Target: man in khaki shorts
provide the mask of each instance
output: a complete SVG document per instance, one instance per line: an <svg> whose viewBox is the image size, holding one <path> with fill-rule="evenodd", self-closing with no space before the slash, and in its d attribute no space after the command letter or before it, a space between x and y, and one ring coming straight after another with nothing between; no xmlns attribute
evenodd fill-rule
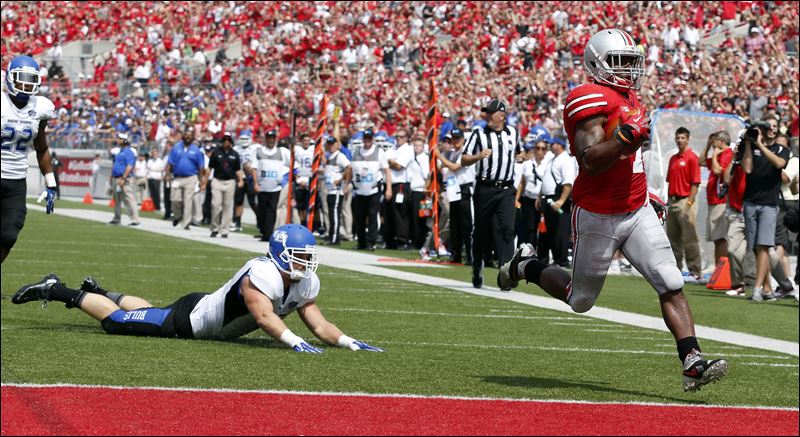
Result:
<svg viewBox="0 0 800 437"><path fill-rule="evenodd" d="M209 172L214 171L214 177L211 183L212 209L210 228L211 232L210 237L214 239L220 232L222 238L227 238L232 223L234 198L236 187L243 188L243 175L242 166L239 154L233 149L234 143L231 133L227 132L223 136L221 148L217 148L212 152L209 162ZM206 173L206 180L209 174Z"/></svg>
<svg viewBox="0 0 800 437"><path fill-rule="evenodd" d="M713 241L715 246L714 257L715 264L719 262L720 258L728 255L728 244L727 237L729 224L726 212L726 207L728 188L724 183L721 176L725 169L732 164L733 154L730 145L730 135L724 130L710 134L706 146L700 156L699 165L709 169L709 174L706 191L708 207L708 212L706 222L706 241ZM711 150L711 158L707 155Z"/></svg>
<svg viewBox="0 0 800 437"><path fill-rule="evenodd" d="M199 178L203 176L205 169L205 162L203 153L194 142L194 131L186 126L183 131L182 140L174 145L168 159L165 175L165 181L171 182L171 199L174 216L173 221L173 226L181 225L186 230L190 229L192 206L192 198L195 186L199 183ZM205 190L205 184L201 184L200 191Z"/></svg>

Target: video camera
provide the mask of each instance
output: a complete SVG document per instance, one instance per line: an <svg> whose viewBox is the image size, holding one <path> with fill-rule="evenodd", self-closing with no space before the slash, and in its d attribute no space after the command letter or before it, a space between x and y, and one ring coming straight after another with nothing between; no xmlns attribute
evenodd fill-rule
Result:
<svg viewBox="0 0 800 437"><path fill-rule="evenodd" d="M768 130L772 127L769 122L763 121L759 121L745 120L745 127L746 131L745 134L745 138L756 142L760 134L759 129Z"/></svg>
<svg viewBox="0 0 800 437"><path fill-rule="evenodd" d="M754 147L753 143L757 141L761 133L760 130L768 130L772 127L767 121L759 121L745 120L745 129L743 134L741 134L736 148L736 154L733 161L733 165L740 165L743 158L745 147L745 142L751 143L751 147Z"/></svg>

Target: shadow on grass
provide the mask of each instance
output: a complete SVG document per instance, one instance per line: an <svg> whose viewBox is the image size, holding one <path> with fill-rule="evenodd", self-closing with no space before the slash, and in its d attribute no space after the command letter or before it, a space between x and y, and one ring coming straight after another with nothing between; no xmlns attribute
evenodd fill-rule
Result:
<svg viewBox="0 0 800 437"><path fill-rule="evenodd" d="M638 391L618 389L610 387L608 383L589 382L579 381L570 381L553 378L546 378L526 376L477 376L484 382L509 386L536 389L571 389L588 390L605 393L614 393L623 395L656 399L681 403L694 404L707 404L703 401L692 401L681 398L676 398Z"/></svg>

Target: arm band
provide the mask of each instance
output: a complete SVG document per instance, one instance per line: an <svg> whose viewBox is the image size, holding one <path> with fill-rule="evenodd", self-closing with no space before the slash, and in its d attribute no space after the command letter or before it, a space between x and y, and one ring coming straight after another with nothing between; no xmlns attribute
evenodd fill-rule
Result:
<svg viewBox="0 0 800 437"><path fill-rule="evenodd" d="M291 347L293 347L305 341L300 337L294 334L291 330L287 328L288 329L284 330L280 337L280 340Z"/></svg>
<svg viewBox="0 0 800 437"><path fill-rule="evenodd" d="M356 340L343 334L339 337L339 338L337 343L339 347L345 348L349 348L352 343L356 341Z"/></svg>
<svg viewBox="0 0 800 437"><path fill-rule="evenodd" d="M46 187L50 188L54 188L57 186L55 178L54 173L50 172L45 175L45 181Z"/></svg>

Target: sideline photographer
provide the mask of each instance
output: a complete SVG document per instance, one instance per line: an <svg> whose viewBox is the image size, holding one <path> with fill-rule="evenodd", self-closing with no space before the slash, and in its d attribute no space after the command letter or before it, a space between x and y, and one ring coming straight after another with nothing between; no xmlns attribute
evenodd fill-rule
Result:
<svg viewBox="0 0 800 437"><path fill-rule="evenodd" d="M743 143L742 167L746 174L746 184L744 198L745 229L748 249L754 250L756 257L756 277L752 300L758 302L775 299L771 293L765 295L763 288L769 277L770 266L769 261L769 249L775 245L775 231L778 215L779 193L781 186L781 170L785 167L789 157L789 150L775 142L778 134L778 118L769 114L762 122L749 122Z"/></svg>

